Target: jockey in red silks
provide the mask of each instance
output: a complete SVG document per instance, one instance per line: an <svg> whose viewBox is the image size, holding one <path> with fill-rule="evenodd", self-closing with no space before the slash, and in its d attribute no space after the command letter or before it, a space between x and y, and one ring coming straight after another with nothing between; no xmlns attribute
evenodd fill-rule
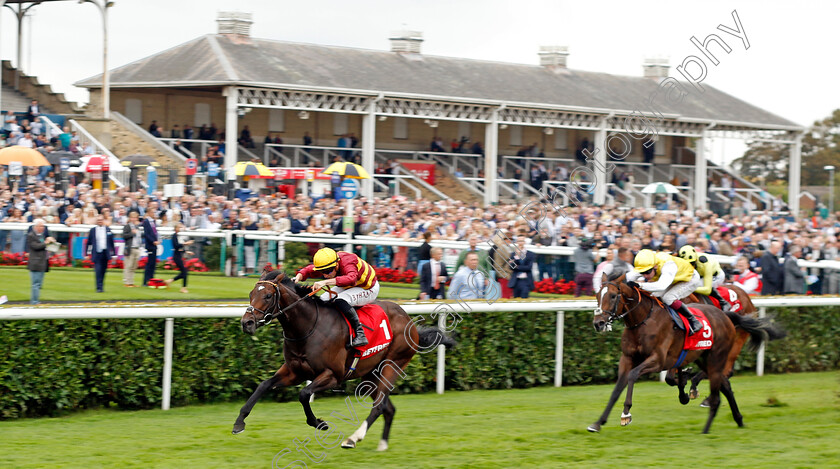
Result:
<svg viewBox="0 0 840 469"><path fill-rule="evenodd" d="M359 347L369 344L354 306L360 306L374 302L377 298L380 287L376 277L376 273L372 266L352 253L341 251L337 252L329 248L323 248L316 252L312 264L301 269L294 278L297 283L310 278L324 278L313 283L312 290L317 291L328 286L336 286L331 291L337 294L333 302L335 306L346 318L355 332L355 337L348 346L353 347ZM331 292L326 292L320 296L323 301L329 301Z"/></svg>

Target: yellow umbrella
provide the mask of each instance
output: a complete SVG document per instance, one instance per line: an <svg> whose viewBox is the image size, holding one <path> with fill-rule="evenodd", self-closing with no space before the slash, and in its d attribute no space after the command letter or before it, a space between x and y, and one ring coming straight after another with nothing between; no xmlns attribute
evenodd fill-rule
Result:
<svg viewBox="0 0 840 469"><path fill-rule="evenodd" d="M358 179L366 179L370 178L369 173L361 166L354 163L346 162L337 162L332 164L321 173L328 175L334 174L338 174L345 178Z"/></svg>
<svg viewBox="0 0 840 469"><path fill-rule="evenodd" d="M267 167L261 163L258 163L241 161L234 166L235 176L256 176L273 177L274 173Z"/></svg>
<svg viewBox="0 0 840 469"><path fill-rule="evenodd" d="M19 162L24 166L50 166L49 161L39 152L31 148L16 145L0 150L0 164L7 165L11 162Z"/></svg>

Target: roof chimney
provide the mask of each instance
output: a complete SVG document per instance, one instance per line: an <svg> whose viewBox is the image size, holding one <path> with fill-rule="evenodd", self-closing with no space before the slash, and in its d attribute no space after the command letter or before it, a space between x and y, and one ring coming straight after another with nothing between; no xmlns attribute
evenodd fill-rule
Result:
<svg viewBox="0 0 840 469"><path fill-rule="evenodd" d="M392 52L412 54L420 54L421 50L421 44L423 41L422 32L416 31L401 30L399 31L392 32L391 37L389 38Z"/></svg>
<svg viewBox="0 0 840 469"><path fill-rule="evenodd" d="M217 18L218 34L229 34L250 37L250 30L252 22L252 13L238 12L219 12Z"/></svg>
<svg viewBox="0 0 840 469"><path fill-rule="evenodd" d="M563 69L567 68L567 58L569 54L567 46L540 46L538 54L540 58L540 65L550 69Z"/></svg>
<svg viewBox="0 0 840 469"><path fill-rule="evenodd" d="M662 79L669 77L669 59L666 57L653 57L651 58L646 58L643 62L643 76L647 78Z"/></svg>

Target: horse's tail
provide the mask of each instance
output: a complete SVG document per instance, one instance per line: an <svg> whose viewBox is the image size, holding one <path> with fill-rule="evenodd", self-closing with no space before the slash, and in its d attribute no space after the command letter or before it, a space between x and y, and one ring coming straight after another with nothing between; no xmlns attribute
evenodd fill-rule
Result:
<svg viewBox="0 0 840 469"><path fill-rule="evenodd" d="M737 313L727 312L726 314L735 326L740 328L749 333L751 337L748 347L752 350L756 349L764 342L784 338L787 334L784 329L770 318L754 318L738 315Z"/></svg>
<svg viewBox="0 0 840 469"><path fill-rule="evenodd" d="M418 328L419 340L419 345L424 349L429 349L441 345L451 348L456 346L457 342L443 331L437 327L424 327Z"/></svg>

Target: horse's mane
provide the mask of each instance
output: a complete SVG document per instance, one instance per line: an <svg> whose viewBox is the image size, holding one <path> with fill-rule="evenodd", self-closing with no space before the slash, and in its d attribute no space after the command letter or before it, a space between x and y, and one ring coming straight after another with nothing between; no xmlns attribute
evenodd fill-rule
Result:
<svg viewBox="0 0 840 469"><path fill-rule="evenodd" d="M299 297L303 297L310 293L311 289L309 286L298 284L294 281L294 278L284 274L283 277L279 283L295 292ZM285 273L280 270L275 270L268 273L263 279L269 281L276 281L277 277ZM310 301L321 305L325 304L318 295L315 295L303 301Z"/></svg>

